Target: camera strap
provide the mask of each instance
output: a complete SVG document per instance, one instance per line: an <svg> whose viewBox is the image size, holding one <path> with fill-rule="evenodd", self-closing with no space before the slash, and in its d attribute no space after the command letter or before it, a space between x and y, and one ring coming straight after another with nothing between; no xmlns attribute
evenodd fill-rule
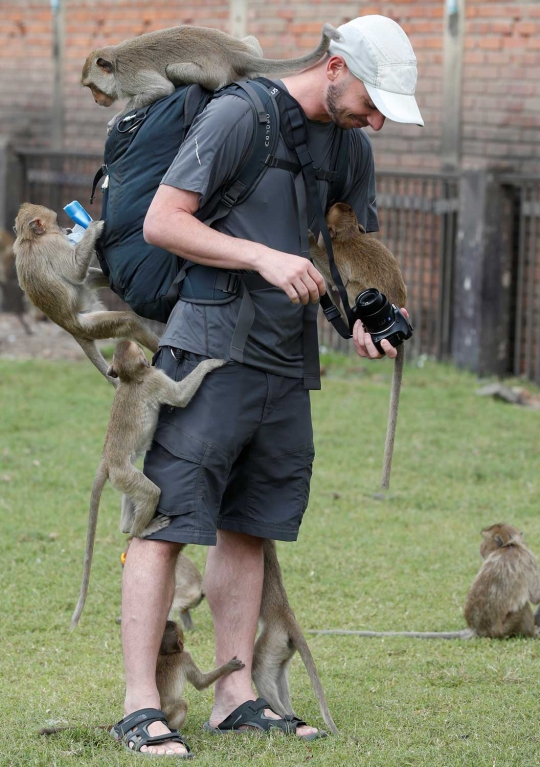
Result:
<svg viewBox="0 0 540 767"><path fill-rule="evenodd" d="M308 126L304 111L299 103L289 93L275 83L264 78L258 78L275 91L281 119L281 131L287 147L295 152L300 164L300 171L295 180L295 186L300 225L301 253L309 258L308 228L309 222L315 218L323 238L328 256L330 271L348 321L348 326L344 321L339 310L333 303L327 293L319 299L324 313L341 337L352 338L350 330L355 322L342 279L334 259L332 243L318 191L313 159L308 148Z"/></svg>

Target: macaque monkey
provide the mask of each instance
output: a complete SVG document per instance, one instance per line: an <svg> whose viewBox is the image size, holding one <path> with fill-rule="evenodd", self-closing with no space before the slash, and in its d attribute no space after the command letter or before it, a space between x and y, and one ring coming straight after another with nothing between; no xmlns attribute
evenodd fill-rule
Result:
<svg viewBox="0 0 540 767"><path fill-rule="evenodd" d="M235 656L231 660L219 667L207 673L202 672L197 666L189 653L184 650L184 638L183 633L179 626L173 621L168 620L165 629L158 656L156 670L156 681L160 697L161 708L165 714L171 729L180 729L185 721L187 710L187 702L182 697L185 681L190 682L198 691L207 688L223 676L243 668L245 664Z"/></svg>
<svg viewBox="0 0 540 767"><path fill-rule="evenodd" d="M483 540L480 549L484 562L472 585L466 600L464 613L468 626L475 631L477 636L497 638L503 638L516 635L532 637L536 636L534 616L529 602L540 604L540 575L536 558L528 547L524 544L523 535L517 528L507 524L496 524L482 530Z"/></svg>
<svg viewBox="0 0 540 767"><path fill-rule="evenodd" d="M82 85L90 88L95 101L100 106L108 107L118 99L130 98L126 108L111 121L110 125L130 110L141 108L173 93L177 85L196 83L212 91L234 81L271 73L280 74L305 69L317 63L327 51L331 40L340 40L340 34L332 25L324 23L321 42L312 53L292 60L274 60L262 58L262 50L256 38L251 36L239 40L217 29L184 25L147 33L120 43L94 50L87 58L82 71Z"/></svg>
<svg viewBox="0 0 540 767"><path fill-rule="evenodd" d="M406 306L407 292L397 261L394 256L381 242L367 234L363 226L359 224L353 209L347 203L337 203L331 207L326 216L329 233L332 240L334 259L347 293L349 303L352 307L359 293L369 288L375 288L385 295L398 309ZM403 344L397 347L391 391L381 484L384 489L389 489L391 467L405 354ZM310 255L315 265L332 288L333 281L323 240L321 235L318 242L310 235Z"/></svg>
<svg viewBox="0 0 540 767"><path fill-rule="evenodd" d="M187 703L182 698L183 689L186 681L190 682L198 691L210 686L223 676L243 668L245 664L235 656L230 661L207 673L202 672L195 663L191 655L184 648L184 637L181 628L173 621L167 620L160 647L156 667L156 681L159 694L161 707L167 718L171 729L180 729L184 722L187 711ZM74 728L69 726L41 728L39 735L49 735ZM98 725L95 729L104 729L111 731L114 725Z"/></svg>
<svg viewBox="0 0 540 767"><path fill-rule="evenodd" d="M123 492L121 523L121 530L133 536L140 536L153 518L160 494L159 488L132 464L136 459L150 448L156 427L161 406L186 407L208 373L226 363L222 360L209 359L202 362L182 381L176 383L162 371L152 367L138 345L128 340L122 340L117 345L107 375L120 380L115 393L101 459L92 488L82 582L79 599L71 621L72 629L78 624L87 595L100 499L105 482L109 479L114 488Z"/></svg>
<svg viewBox="0 0 540 767"><path fill-rule="evenodd" d="M276 552L275 541L266 539L264 543L264 577L260 615L261 631L255 645L252 672L252 678L260 697L266 700L274 712L282 716L294 715L289 691L288 668L294 654L298 650L311 682L320 707L322 718L332 733L338 732L329 710L313 657L288 601Z"/></svg>
<svg viewBox="0 0 540 767"><path fill-rule="evenodd" d="M482 530L483 541L479 550L484 561L468 592L465 604L464 613L468 628L457 632L384 632L337 630L320 630L309 632L320 634L348 634L369 637L405 636L429 639L469 639L477 637L504 638L515 636L533 637L537 635L534 616L529 602L540 604L540 575L536 558L523 541L523 535L516 527L500 522Z"/></svg>
<svg viewBox="0 0 540 767"><path fill-rule="evenodd" d="M76 246L69 241L63 229L59 226L56 213L42 206L24 203L20 209L15 222L16 238L14 245L17 275L20 285L34 305L55 323L70 333L96 367L115 386L115 381L107 375L108 364L96 347L95 340L127 336L156 353L158 346L158 338L137 315L129 311L105 311L95 292L96 288L108 286L108 280L99 269L88 267L95 250L95 245L103 229L103 221L92 222Z"/></svg>
<svg viewBox="0 0 540 767"><path fill-rule="evenodd" d="M205 595L202 576L195 564L182 551L178 557L175 569L175 588L174 595L169 617L178 610L184 630L193 630L194 626L191 616L190 610L198 606L201 602Z"/></svg>

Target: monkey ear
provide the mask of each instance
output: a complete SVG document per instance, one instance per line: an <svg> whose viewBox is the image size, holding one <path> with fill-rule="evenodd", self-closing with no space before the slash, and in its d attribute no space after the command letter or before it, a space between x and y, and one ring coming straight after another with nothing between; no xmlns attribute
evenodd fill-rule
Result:
<svg viewBox="0 0 540 767"><path fill-rule="evenodd" d="M503 541L502 537L498 535L497 534L494 538L494 540L498 547L502 547L504 542Z"/></svg>
<svg viewBox="0 0 540 767"><path fill-rule="evenodd" d="M107 370L106 376L113 378L118 378L118 375L116 371L113 366L114 365L110 365Z"/></svg>
<svg viewBox="0 0 540 767"><path fill-rule="evenodd" d="M336 235L336 231L334 226L333 225L329 225L328 227L328 231L331 239L334 239Z"/></svg>
<svg viewBox="0 0 540 767"><path fill-rule="evenodd" d="M98 67L99 67L106 72L110 74L113 72L113 66L111 62L100 57L100 58L97 59L96 63Z"/></svg>
<svg viewBox="0 0 540 767"><path fill-rule="evenodd" d="M37 218L29 222L29 226L31 230L34 234L39 235L44 234L46 231L44 224L42 220Z"/></svg>
<svg viewBox="0 0 540 767"><path fill-rule="evenodd" d="M141 362L145 367L150 368L151 366L150 362L148 360L145 355L141 355Z"/></svg>
<svg viewBox="0 0 540 767"><path fill-rule="evenodd" d="M358 224L358 228L361 233L365 234L366 232L366 231L362 224Z"/></svg>

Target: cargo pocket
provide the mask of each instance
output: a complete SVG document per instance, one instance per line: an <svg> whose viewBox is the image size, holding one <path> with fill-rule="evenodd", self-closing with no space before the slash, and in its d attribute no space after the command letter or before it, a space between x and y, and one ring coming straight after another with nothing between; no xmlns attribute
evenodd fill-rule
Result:
<svg viewBox="0 0 540 767"><path fill-rule="evenodd" d="M157 510L163 514L171 516L195 512L199 508L204 490L202 465L209 448L207 444L162 418L154 436L154 443L151 450L147 455L145 463L145 474L162 490Z"/></svg>

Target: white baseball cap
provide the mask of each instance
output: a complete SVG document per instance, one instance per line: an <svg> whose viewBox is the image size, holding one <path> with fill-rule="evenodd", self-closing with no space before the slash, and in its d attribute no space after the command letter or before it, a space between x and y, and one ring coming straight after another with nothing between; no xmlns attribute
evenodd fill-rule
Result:
<svg viewBox="0 0 540 767"><path fill-rule="evenodd" d="M330 43L329 54L343 57L348 68L353 75L362 81L377 109L385 116L393 121L425 126L414 95L417 79L417 61L409 39L401 27L390 18L379 15L368 15L354 19L338 28L342 39Z"/></svg>

